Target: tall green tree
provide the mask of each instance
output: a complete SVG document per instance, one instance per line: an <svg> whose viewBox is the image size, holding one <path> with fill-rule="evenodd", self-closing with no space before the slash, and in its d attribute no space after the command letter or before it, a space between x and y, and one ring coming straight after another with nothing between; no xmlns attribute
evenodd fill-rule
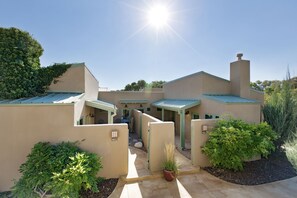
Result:
<svg viewBox="0 0 297 198"><path fill-rule="evenodd" d="M148 86L148 87L155 88L162 88L164 83L166 83L166 81L152 81Z"/></svg>
<svg viewBox="0 0 297 198"><path fill-rule="evenodd" d="M132 82L131 84L127 84L124 89L124 91L138 91L145 88L147 84L145 80L139 80L136 82Z"/></svg>
<svg viewBox="0 0 297 198"><path fill-rule="evenodd" d="M0 28L0 98L12 99L31 96L36 94L36 83L34 83L37 79L37 72L40 67L40 59L39 59L43 52L43 48L29 33L16 28Z"/></svg>
<svg viewBox="0 0 297 198"><path fill-rule="evenodd" d="M164 83L166 83L166 81L153 81L150 83L146 83L146 81L144 80L139 80L136 82L132 82L131 84L127 84L124 89L124 91L137 91L141 90L145 88L162 88Z"/></svg>
<svg viewBox="0 0 297 198"><path fill-rule="evenodd" d="M264 119L270 124L275 131L279 133L281 139L280 140L284 141L292 139L296 135L297 123L297 104L296 97L294 94L295 89L294 88L294 80L290 76L289 70L286 78L278 87L274 89L271 95L266 102L263 108Z"/></svg>

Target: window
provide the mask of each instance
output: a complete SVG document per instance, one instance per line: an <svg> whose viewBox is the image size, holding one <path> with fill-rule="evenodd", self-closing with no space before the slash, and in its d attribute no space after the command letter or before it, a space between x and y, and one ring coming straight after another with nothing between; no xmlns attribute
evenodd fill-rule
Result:
<svg viewBox="0 0 297 198"><path fill-rule="evenodd" d="M217 115L214 117L217 119L220 117Z"/></svg>
<svg viewBox="0 0 297 198"><path fill-rule="evenodd" d="M213 117L213 116L209 114L205 114L205 119L212 119Z"/></svg>
<svg viewBox="0 0 297 198"><path fill-rule="evenodd" d="M78 125L83 125L83 118L82 118L78 121Z"/></svg>
<svg viewBox="0 0 297 198"><path fill-rule="evenodd" d="M162 111L162 109L161 108L157 108L157 111Z"/></svg>
<svg viewBox="0 0 297 198"><path fill-rule="evenodd" d="M199 119L199 114L193 114L192 119Z"/></svg>
<svg viewBox="0 0 297 198"><path fill-rule="evenodd" d="M147 112L151 111L150 110L150 108L147 108Z"/></svg>

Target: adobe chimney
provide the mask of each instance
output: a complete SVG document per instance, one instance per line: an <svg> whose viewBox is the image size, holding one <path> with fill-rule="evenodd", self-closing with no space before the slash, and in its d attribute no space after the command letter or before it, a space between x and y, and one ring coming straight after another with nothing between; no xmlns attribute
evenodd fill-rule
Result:
<svg viewBox="0 0 297 198"><path fill-rule="evenodd" d="M243 55L242 53L238 53L237 56L238 60L234 62L230 63L230 74L231 90L231 94L237 96L245 98L249 98L250 94L250 61L241 59Z"/></svg>

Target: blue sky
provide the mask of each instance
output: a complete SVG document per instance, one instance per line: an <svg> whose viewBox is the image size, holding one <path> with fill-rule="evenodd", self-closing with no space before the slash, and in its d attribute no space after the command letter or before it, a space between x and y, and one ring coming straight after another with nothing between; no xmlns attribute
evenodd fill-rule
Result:
<svg viewBox="0 0 297 198"><path fill-rule="evenodd" d="M251 81L262 80L284 79L288 65L292 75L297 76L297 0L250 0L246 1L230 0L162 0L149 1L141 0L52 0L48 1L32 0L0 0L0 27L16 27L29 32L44 47L44 53L41 59L41 65L46 66L58 62L84 62L99 81L101 87L107 87L111 89L121 89L127 84L140 79L148 81L161 80L169 81L199 71L204 71L224 78L229 79L229 62L236 60L237 52L242 52L245 59L251 60ZM170 28L166 27L158 32L152 26L147 26L147 12L150 6L156 3L161 3L167 5L170 13L169 22Z"/></svg>

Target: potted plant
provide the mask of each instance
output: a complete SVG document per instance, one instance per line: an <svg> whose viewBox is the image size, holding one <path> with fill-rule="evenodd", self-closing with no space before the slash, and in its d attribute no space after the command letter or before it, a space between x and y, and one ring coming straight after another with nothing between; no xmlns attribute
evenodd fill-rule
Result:
<svg viewBox="0 0 297 198"><path fill-rule="evenodd" d="M167 181L171 181L176 177L177 169L177 163L176 163L174 155L175 151L175 146L172 144L166 144L164 149L165 157L166 157L163 165L164 169L163 170L164 177Z"/></svg>

